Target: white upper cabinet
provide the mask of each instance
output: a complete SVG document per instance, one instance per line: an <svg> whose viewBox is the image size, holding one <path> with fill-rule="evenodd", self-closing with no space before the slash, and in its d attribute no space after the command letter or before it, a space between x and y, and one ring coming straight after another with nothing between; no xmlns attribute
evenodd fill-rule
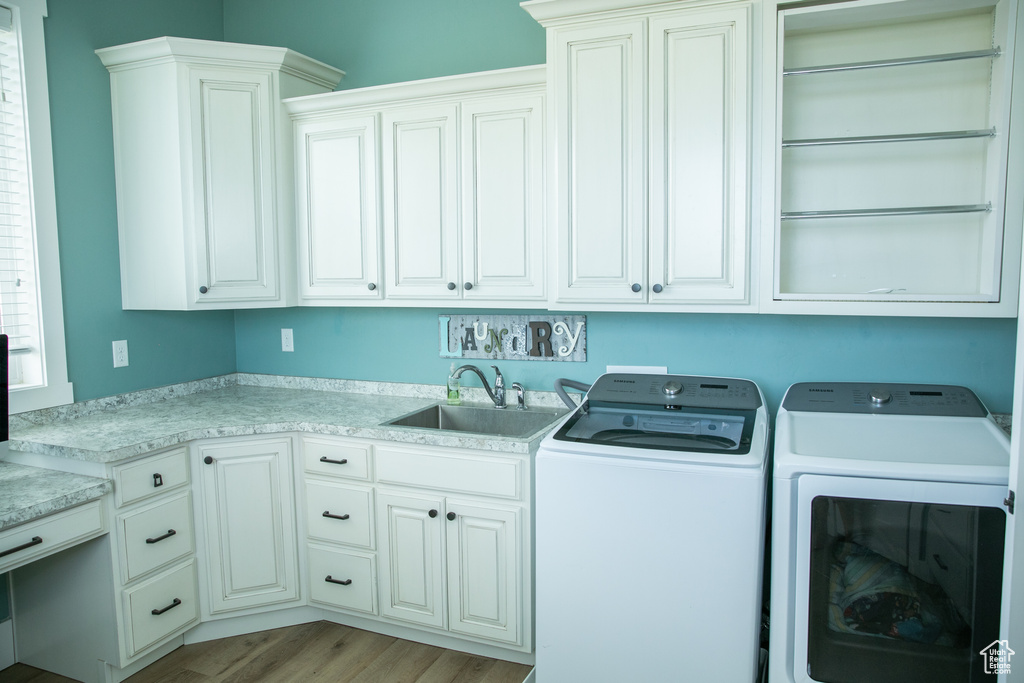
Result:
<svg viewBox="0 0 1024 683"><path fill-rule="evenodd" d="M382 297L378 186L379 170L377 147L379 118L372 113L353 116L339 115L297 123L295 127L298 242L299 297L303 303L332 302L339 299L361 299L378 300Z"/></svg>
<svg viewBox="0 0 1024 683"><path fill-rule="evenodd" d="M455 102L383 111L383 204L385 249L388 278L388 296L394 298L443 298L450 290L456 297L459 275L459 228L458 215L457 130L458 106Z"/></svg>
<svg viewBox="0 0 1024 683"><path fill-rule="evenodd" d="M535 306L545 298L543 117L544 67L526 67L337 92L289 100L286 105L295 123L298 209L300 303L312 305L471 305L478 302L501 306Z"/></svg>
<svg viewBox="0 0 1024 683"><path fill-rule="evenodd" d="M290 121L281 106L281 98L330 91L340 79L342 72L285 49L175 38L160 38L96 51L110 72L123 308L177 310L282 306L294 304L293 177Z"/></svg>
<svg viewBox="0 0 1024 683"><path fill-rule="evenodd" d="M1015 73L1020 89L1023 66L1013 44L1021 23L1016 2L1009 0L889 0L784 8L778 13L776 76L778 87L776 142L764 158L777 168L775 188L765 188L766 197L775 197L772 213L767 216L762 311L887 315L1016 316L1024 181L1020 161L1024 145L1010 130L1024 124L1018 106L1011 117L1010 97Z"/></svg>
<svg viewBox="0 0 1024 683"><path fill-rule="evenodd" d="M760 5L748 2L717 3L673 2L654 5L623 1L602 3L584 8L572 0L533 0L522 5L547 28L556 193L554 198L558 248L556 304L636 311L637 303L668 310L739 310L750 304L751 232L749 185L753 113L751 69L753 26Z"/></svg>

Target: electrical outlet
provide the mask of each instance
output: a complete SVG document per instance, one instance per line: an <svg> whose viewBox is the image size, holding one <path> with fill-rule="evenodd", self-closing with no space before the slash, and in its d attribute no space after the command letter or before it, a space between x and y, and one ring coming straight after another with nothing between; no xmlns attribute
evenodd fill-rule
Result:
<svg viewBox="0 0 1024 683"><path fill-rule="evenodd" d="M293 334L293 330L289 328L281 328L281 344L283 352L294 352Z"/></svg>
<svg viewBox="0 0 1024 683"><path fill-rule="evenodd" d="M113 351L113 368L124 367L129 366L128 345L126 340L112 341Z"/></svg>

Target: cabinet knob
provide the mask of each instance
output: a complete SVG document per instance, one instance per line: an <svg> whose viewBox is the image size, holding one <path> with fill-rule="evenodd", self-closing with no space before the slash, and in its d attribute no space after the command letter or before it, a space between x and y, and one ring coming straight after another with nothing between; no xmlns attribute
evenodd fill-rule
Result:
<svg viewBox="0 0 1024 683"><path fill-rule="evenodd" d="M203 462L208 465L213 463L214 461L213 457L208 455L204 457Z"/></svg>
<svg viewBox="0 0 1024 683"><path fill-rule="evenodd" d="M453 282L449 282L447 285L447 289L451 291L456 289L456 284Z"/></svg>
<svg viewBox="0 0 1024 683"><path fill-rule="evenodd" d="M663 290L663 286L660 284L655 284L652 289L653 289L654 293L661 293Z"/></svg>
<svg viewBox="0 0 1024 683"><path fill-rule="evenodd" d="M376 284L374 283L368 283L368 285L367 286L370 291L372 291L376 289Z"/></svg>
<svg viewBox="0 0 1024 683"><path fill-rule="evenodd" d="M201 294L205 294L209 291L208 287L204 285L199 288L199 290Z"/></svg>
<svg viewBox="0 0 1024 683"><path fill-rule="evenodd" d="M642 287L639 283L634 283L631 288L632 291L637 293L641 291Z"/></svg>
<svg viewBox="0 0 1024 683"><path fill-rule="evenodd" d="M449 521L452 521L456 519L456 513L452 512L448 512L446 516Z"/></svg>
<svg viewBox="0 0 1024 683"><path fill-rule="evenodd" d="M464 287L465 290L470 290L473 288L473 284L470 282L465 282Z"/></svg>
<svg viewBox="0 0 1024 683"><path fill-rule="evenodd" d="M429 510L428 515L431 518L436 518L438 514L438 512L436 509L433 509Z"/></svg>

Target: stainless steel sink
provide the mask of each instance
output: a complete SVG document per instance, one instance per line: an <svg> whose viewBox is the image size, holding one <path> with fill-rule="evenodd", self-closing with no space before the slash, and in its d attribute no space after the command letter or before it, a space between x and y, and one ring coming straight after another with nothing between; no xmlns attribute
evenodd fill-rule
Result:
<svg viewBox="0 0 1024 683"><path fill-rule="evenodd" d="M438 404L405 415L385 423L389 426L401 426L501 436L523 437L530 436L554 424L557 419L565 415L567 411L549 408L532 408L525 410L518 410L514 408L496 409L490 406L452 406L445 404Z"/></svg>

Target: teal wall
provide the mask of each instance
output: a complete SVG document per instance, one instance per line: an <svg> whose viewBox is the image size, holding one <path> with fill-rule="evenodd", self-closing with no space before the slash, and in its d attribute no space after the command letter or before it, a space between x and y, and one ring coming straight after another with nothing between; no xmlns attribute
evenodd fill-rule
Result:
<svg viewBox="0 0 1024 683"><path fill-rule="evenodd" d="M554 379L563 377L591 383L609 365L665 365L672 373L735 376L757 381L774 411L789 384L798 381L896 381L962 384L973 388L992 411L1011 411L1015 321L918 318L876 318L715 314L629 314L587 313L587 363L540 361L497 361L508 382L519 381L529 389L551 389ZM430 309L298 308L236 314L238 371L276 374L443 384L451 361L439 356L438 314L460 311ZM285 353L280 350L280 328L293 328L295 352ZM478 386L478 379L466 375L467 385ZM490 363L471 361L484 367Z"/></svg>
<svg viewBox="0 0 1024 683"><path fill-rule="evenodd" d="M232 311L191 313L126 312L121 310L109 78L94 49L166 35L219 40L223 38L223 5L218 0L49 0L45 28L60 252L69 377L74 384L76 401L232 372L235 368L234 327ZM129 367L113 369L111 342L121 338L129 341Z"/></svg>
<svg viewBox="0 0 1024 683"><path fill-rule="evenodd" d="M344 88L544 62L544 31L512 0L374 0L89 0L50 0L46 32L69 373L79 400L236 371L442 383L449 364L437 354L437 310L341 308L189 313L123 312L120 301L108 74L93 53L96 48L167 35L287 46L345 70ZM666 364L672 372L738 375L759 381L773 406L791 381L810 379L881 379L961 383L975 388L994 411L1010 411L1015 321L726 315L594 314L588 315L588 363L506 362L501 367L510 379L535 389L549 388L556 376L591 381L609 364ZM112 369L110 342L129 340L131 366ZM279 328L294 328L296 352L281 353Z"/></svg>
<svg viewBox="0 0 1024 683"><path fill-rule="evenodd" d="M672 372L742 376L760 383L773 409L790 383L803 380L877 380L958 383L973 387L993 411L1009 412L1011 405L1015 321L682 314L589 314L588 319L588 363L506 361L499 365L508 378L534 389L549 389L558 376L591 382L609 364L667 365ZM322 0L224 0L225 40L285 45L347 71L340 89L544 62L544 32L514 0L379 0L369 3ZM439 357L437 315L446 311L432 309L308 308L238 312L235 319L237 362L239 371L414 382L443 383L450 361ZM295 353L280 352L281 327L295 329Z"/></svg>
<svg viewBox="0 0 1024 683"><path fill-rule="evenodd" d="M338 89L344 89L486 70L545 63L545 32L514 0L291 0L223 0L225 41L285 46L347 72Z"/></svg>

